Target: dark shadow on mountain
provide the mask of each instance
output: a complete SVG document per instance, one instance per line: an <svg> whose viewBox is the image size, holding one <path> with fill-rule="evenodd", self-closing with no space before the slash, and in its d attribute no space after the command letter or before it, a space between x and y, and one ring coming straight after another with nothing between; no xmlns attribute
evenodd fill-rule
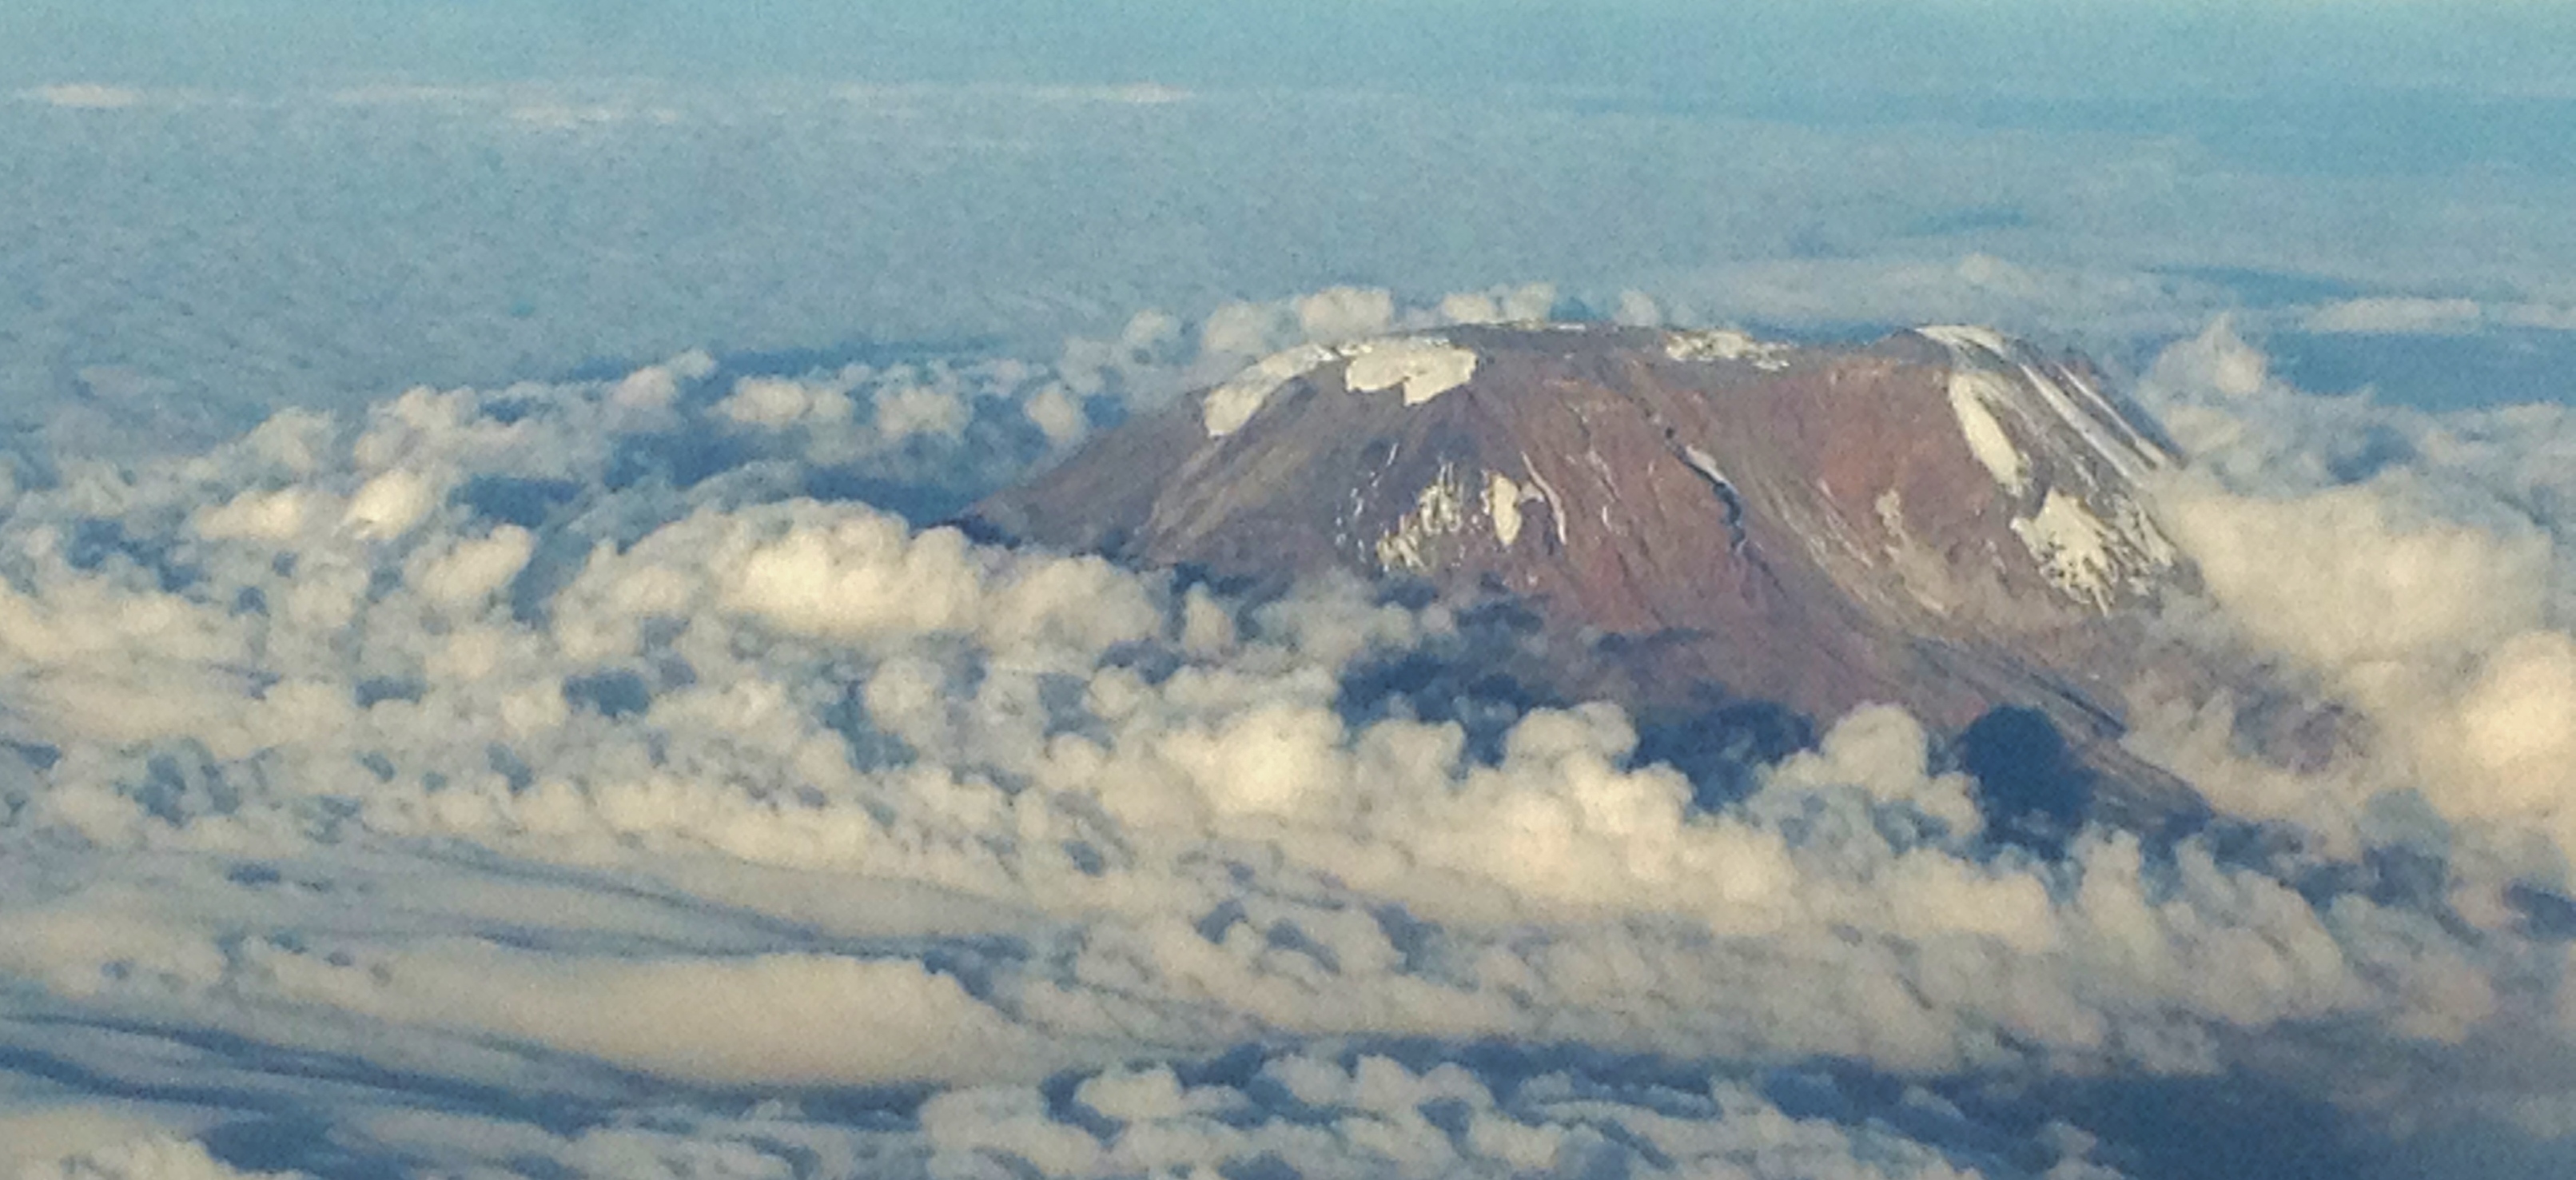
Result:
<svg viewBox="0 0 2576 1180"><path fill-rule="evenodd" d="M979 514L963 511L938 519L934 526L956 529L972 543L982 546L1017 548L1022 544L1021 538L1002 526Z"/></svg>
<svg viewBox="0 0 2576 1180"><path fill-rule="evenodd" d="M858 502L899 516L916 529L948 524L980 497L986 489L937 486L916 481L866 474L846 468L817 468L804 472L803 494L824 502ZM979 539L969 530L970 539Z"/></svg>
<svg viewBox="0 0 2576 1180"><path fill-rule="evenodd" d="M1513 597L1496 597L1457 610L1455 632L1406 651L1364 658L1344 673L1335 705L1341 717L1355 729L1387 718L1459 725L1465 733L1468 756L1487 765L1501 760L1508 732L1531 710L1568 707L1577 702L1532 673L1530 645L1543 633L1544 620L1530 604ZM1429 606L1439 598L1437 588L1419 579L1389 578L1375 585L1377 601L1416 611Z"/></svg>
<svg viewBox="0 0 2576 1180"><path fill-rule="evenodd" d="M1703 810L1717 810L1746 798L1760 786L1760 771L1797 752L1814 746L1819 737L1813 720L1783 705L1770 701L1739 700L1693 708L1646 709L1636 719L1638 743L1631 762L1636 765L1664 763L1682 772L1692 783L1694 805Z"/></svg>
<svg viewBox="0 0 2576 1180"><path fill-rule="evenodd" d="M1566 690L1550 681L1544 617L1532 603L1516 597L1493 597L1458 612L1456 633L1403 652L1362 660L1344 674L1335 706L1353 728L1390 718L1460 725L1469 756L1488 765L1501 759L1509 731L1532 710L1569 708L1599 694ZM1740 801L1758 789L1761 770L1817 742L1815 721L1777 702L1734 697L1708 682L1685 704L1635 706L1630 715L1638 739L1627 766L1669 765L1690 779L1695 807L1714 811ZM1669 632L1643 636L1613 635L1596 640L1590 655L1616 665L1650 663L1661 647L1689 643L1691 633ZM1380 585L1380 600L1419 610L1438 598L1434 589L1418 580L1394 579Z"/></svg>
<svg viewBox="0 0 2576 1180"><path fill-rule="evenodd" d="M2089 817L2099 776L2083 764L2055 723L2038 709L2006 705L1989 711L1960 733L1953 744L1957 766L1977 779L1976 801L1990 837L2053 858L2060 856Z"/></svg>
<svg viewBox="0 0 2576 1180"><path fill-rule="evenodd" d="M2143 845L2150 856L2169 860L2178 844L2195 839L2217 864L2234 869L2251 870L2288 881L2296 867L2314 862L2313 840L2300 828L2282 823L2244 819L2213 812L2150 835Z"/></svg>
<svg viewBox="0 0 2576 1180"><path fill-rule="evenodd" d="M1392 718L1436 724L1453 722L1465 732L1467 755L1487 765L1500 761L1508 732L1532 709L1562 707L1569 702L1552 692L1476 662L1416 651L1364 661L1344 675L1335 705L1343 720L1354 729Z"/></svg>

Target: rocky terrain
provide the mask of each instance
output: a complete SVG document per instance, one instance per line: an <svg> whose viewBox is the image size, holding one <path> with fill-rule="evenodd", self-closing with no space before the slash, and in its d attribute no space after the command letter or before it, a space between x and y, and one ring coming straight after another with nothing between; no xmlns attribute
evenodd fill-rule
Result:
<svg viewBox="0 0 2576 1180"><path fill-rule="evenodd" d="M2089 366L1974 327L1927 327L1857 347L1799 347L1728 332L1547 324L1462 328L1282 352L1203 395L1114 431L1050 472L975 506L969 524L1007 537L1268 585L1334 567L1425 589L1505 641L1476 644L1474 675L1549 697L1607 696L1651 719L1781 710L1792 730L1870 702L1894 702L1988 750L1990 783L2034 762L2088 767L2120 783L2105 805L2143 817L2172 815L2188 792L2118 749L2126 688L2147 678L2216 683L2211 656L2179 647L2154 625L2164 603L2197 593L2197 575L2156 524L2143 485L2181 459Z"/></svg>

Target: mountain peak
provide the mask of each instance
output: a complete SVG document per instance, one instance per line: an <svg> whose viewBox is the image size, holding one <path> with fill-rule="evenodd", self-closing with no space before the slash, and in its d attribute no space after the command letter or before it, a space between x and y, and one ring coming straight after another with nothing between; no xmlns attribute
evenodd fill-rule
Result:
<svg viewBox="0 0 2576 1180"><path fill-rule="evenodd" d="M1857 347L1804 347L1738 333L1566 324L1463 326L1295 349L1258 361L1195 401L1128 424L1034 481L983 502L973 515L1007 536L1266 582L1335 567L1423 583L1462 607L1509 600L1534 620L1509 671L1574 694L1606 695L1639 706L1714 698L1776 702L1814 718L1873 702L1900 702L1936 724L1958 728L2001 707L2039 709L2084 744L2116 734L2120 689L2152 657L2145 626L2164 597L2196 589L2197 577L2154 520L2142 483L2180 461L2149 423L2109 394L2091 367L1979 327L1930 326Z"/></svg>

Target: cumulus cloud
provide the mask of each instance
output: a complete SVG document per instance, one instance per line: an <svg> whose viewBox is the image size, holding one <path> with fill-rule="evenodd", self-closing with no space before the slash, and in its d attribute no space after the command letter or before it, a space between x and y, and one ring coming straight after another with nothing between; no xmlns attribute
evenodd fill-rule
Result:
<svg viewBox="0 0 2576 1180"><path fill-rule="evenodd" d="M235 1169L214 1158L201 1144L158 1136L140 1138L85 1153L30 1163L16 1174L23 1180L291 1180L292 1173L250 1172Z"/></svg>
<svg viewBox="0 0 2576 1180"><path fill-rule="evenodd" d="M40 1044L99 1078L169 1068L314 1112L336 1149L463 1170L541 1158L577 1175L805 1158L866 1170L1100 1175L1192 1166L1359 1173L1608 1168L1753 1175L2106 1175L2123 1166L2078 1110L1946 1092L1802 1099L1770 1072L1829 1060L1876 1080L2102 1078L2335 1093L2315 1028L2384 1054L2446 1060L2501 1032L2553 1045L2570 1035L2549 914L2576 670L2549 528L2476 508L2471 487L2557 487L2503 422L2407 420L2420 472L2347 481L2275 457L2278 423L2377 410L2299 400L2227 329L2181 345L2149 391L2238 452L2169 490L2177 537L2199 555L2225 626L2382 722L2376 770L2263 779L2201 712L2153 728L2231 822L2343 827L2342 840L2257 856L2226 826L2195 834L2084 829L2053 859L1996 840L1943 739L1895 708L1860 709L1718 807L1680 770L1640 760L1634 720L1603 703L1514 711L1484 744L1459 725L1356 712L1341 695L1355 665L1435 651L1459 621L1339 579L1253 600L1080 556L1004 549L840 495L817 472L898 496L974 483L1058 444L1028 410L1050 397L1132 413L1251 348L1552 300L1542 288L1411 303L1380 290L1234 307L1195 325L1155 312L1048 365L935 359L739 374L698 353L595 381L404 393L358 416L285 412L234 441L155 465L63 464L7 501L0 609L0 968L23 984L6 1009L76 1031ZM230 1168L225 1111L131 1113ZM855 1124L785 1105L851 1088L909 1096ZM966 408L957 430L889 426L887 408L920 390ZM328 1159L309 1128L284 1129L260 1168ZM1480 1063L1475 1045L1524 1046L1523 1064ZM411 1086L501 1097L426 1105ZM582 1113L531 1121L522 1103Z"/></svg>
<svg viewBox="0 0 2576 1180"><path fill-rule="evenodd" d="M1049 1177L1104 1176L1269 1164L1302 1175L1462 1175L1596 1169L1649 1175L1959 1177L1979 1174L1975 1166L1879 1125L1853 1126L1789 1116L1739 1079L1703 1079L1697 1087L1624 1086L1561 1072L1532 1077L1501 1093L1454 1064L1417 1072L1385 1056L1360 1055L1346 1062L1298 1055L1272 1059L1242 1086L1184 1084L1169 1068L1107 1072L1083 1080L1073 1092L1074 1107L1105 1126L1058 1117L1035 1091L983 1090L942 1095L923 1109L924 1133L935 1153L933 1168L1009 1164ZM2088 1166L2080 1151L2051 1157L2049 1165Z"/></svg>
<svg viewBox="0 0 2576 1180"><path fill-rule="evenodd" d="M0 1164L41 1175L440 1174L1261 1174L2158 1175L2135 1116L2200 1094L2340 1102L2354 1125L2447 1119L2540 1139L2567 1134L2569 798L2576 428L2552 406L2435 416L2300 394L2257 345L2264 335L2566 329L2561 183L2544 170L2290 177L2185 138L2084 127L1806 124L1522 95L1298 100L1161 87L690 87L617 84L367 88L239 102L77 83L0 104L28 191L0 264L23 299L0 355L0 714ZM1639 757L1635 721L1600 705L1510 711L1484 732L1362 713L1341 697L1353 664L1434 649L1458 622L1339 582L1258 601L1062 554L1006 552L935 524L978 491L1281 349L1387 331L1544 318L1570 306L1620 321L1803 327L1976 318L2118 344L2177 335L2141 389L2199 461L2164 506L2211 583L2209 611L2172 624L2228 633L2362 723L2286 765L2247 736L2319 702L2141 699L2139 749L2190 778L2219 813L2201 833L2083 830L2052 860L1993 839L1943 737L1890 708L1821 720L1819 743L1717 796ZM2333 1149L2308 1108L2239 1138Z"/></svg>
<svg viewBox="0 0 2576 1180"><path fill-rule="evenodd" d="M897 1118L847 1119L773 1100L727 1114L672 1106L642 1117L569 1128L428 1110L366 1112L341 1130L344 1152L442 1170L599 1176L742 1174L1097 1177L1281 1169L1308 1176L1528 1174L1591 1170L1643 1176L1848 1177L1854 1180L1955 1180L1972 1176L2115 1180L2092 1136L2058 1123L2007 1136L1981 1132L1956 1104L1917 1087L1893 1098L1842 1090L1831 1077L1630 1071L1516 1061L1498 1075L1367 1051L1269 1052L1214 1067L1196 1061L1082 1071L1045 1087L1000 1084L939 1090ZM39 1161L26 1176L214 1178L282 1175L228 1168L196 1142L150 1135L70 1158Z"/></svg>
<svg viewBox="0 0 2576 1180"><path fill-rule="evenodd" d="M110 1107L61 1105L0 1113L0 1167L8 1167L10 1176L123 1175L138 1161L156 1154L165 1161L165 1171L195 1166L202 1174L221 1177L230 1174L208 1157L201 1146L187 1140L174 1138L152 1119Z"/></svg>
<svg viewBox="0 0 2576 1180"><path fill-rule="evenodd" d="M2169 498L2168 518L2232 617L2263 641L2324 667L2366 675L2393 665L2438 666L2540 622L2553 566L2550 539L2535 529L2504 536L2470 524L2396 515L2408 510L2403 493L2364 483L2291 499L2254 499L2212 490L2198 496L2182 491Z"/></svg>
<svg viewBox="0 0 2576 1180"><path fill-rule="evenodd" d="M964 992L954 978L931 973L913 960L788 954L636 961L517 953L485 943L428 943L393 952L322 956L270 943L241 949L243 966L272 978L280 998L380 1020L445 1027L471 1035L506 1038L666 1076L705 1082L795 1084L936 1080L1043 1074L1063 1051L1037 1040Z"/></svg>
<svg viewBox="0 0 2576 1180"><path fill-rule="evenodd" d="M2496 897L2519 888L2565 889L2562 856L2576 838L2565 805L2571 717L2570 563L2562 472L2552 465L2568 444L2564 410L2537 406L2438 417L2355 399L2315 399L2266 376L2261 356L2222 323L2166 352L2143 387L2203 458L2199 470L2166 488L2162 507L2175 539L2198 563L2230 629L2307 672L2365 723L2338 761L2304 777L2234 763L2204 741L2194 766L2215 797L2263 817L2297 819L2340 848L2376 841L2432 842L2457 876L2446 885L2464 913L2489 926L2514 920ZM2404 800L2420 800L2457 831L2395 821ZM2535 858L2526 842L2537 834L2550 851Z"/></svg>

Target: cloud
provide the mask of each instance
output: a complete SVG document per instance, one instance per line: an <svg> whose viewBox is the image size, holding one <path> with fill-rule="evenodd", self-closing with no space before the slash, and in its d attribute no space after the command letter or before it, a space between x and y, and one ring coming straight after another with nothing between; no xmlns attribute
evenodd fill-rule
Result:
<svg viewBox="0 0 2576 1180"><path fill-rule="evenodd" d="M615 104L575 104L544 102L510 107L506 117L515 125L538 131L569 132L599 128L632 121L659 126L671 126L684 118L681 112L667 107L656 107L639 110Z"/></svg>
<svg viewBox="0 0 2576 1180"><path fill-rule="evenodd" d="M1483 1077L1454 1063L1422 1064L1377 1052L1264 1052L1213 1070L1198 1062L1081 1071L1050 1085L961 1087L937 1091L904 1116L849 1119L775 1100L733 1114L669 1106L648 1117L570 1128L438 1111L370 1110L341 1130L343 1157L452 1170L545 1170L571 1176L754 1174L1030 1175L1067 1178L1284 1168L1302 1175L1464 1175L1595 1169L1631 1174L1949 1180L1972 1176L2114 1179L2090 1135L2058 1124L2007 1134L1983 1133L1957 1105L1918 1087L1888 1098L1840 1088L1832 1077L1636 1071L1530 1060ZM257 1174L223 1166L201 1144L154 1135L34 1169L32 1176L232 1177Z"/></svg>
<svg viewBox="0 0 2576 1180"><path fill-rule="evenodd" d="M1497 291L1536 276L1606 316L1633 289L1675 323L1813 327L1978 320L2098 342L2181 332L2233 307L2247 327L2289 325L2339 299L2428 300L2479 291L2485 327L2563 320L2565 259L2542 248L2562 197L2549 170L2493 169L2464 191L2439 152L2343 151L2338 160L2424 157L2426 173L2283 172L2282 152L2223 150L2239 120L2198 139L2155 122L1962 114L1940 103L1751 119L1711 95L1469 90L1274 93L1194 82L1184 103L1152 85L909 84L857 88L711 73L702 60L682 79L449 85L407 66L421 86L326 86L139 92L164 118L110 120L137 166L98 171L94 120L60 118L37 97L9 105L13 141L30 174L57 178L0 233L36 243L12 272L39 299L0 354L18 424L85 432L92 453L154 437L225 438L281 403L352 409L405 382L489 387L659 357L711 340L740 353L983 342L1031 358L1069 335L1111 337L1138 306L1202 322L1231 301L1278 302L1337 287L1421 301L1460 292L1449 321L1526 317ZM190 236L215 216L238 218L249 249ZM713 188L659 183L713 162L733 181ZM2379 127L2390 121L2324 104L2333 128ZM1079 416L1047 402L1049 437L1076 438ZM111 415L81 374L121 374ZM2511 152L2510 134L2449 143L2451 149ZM498 160L510 184L467 183ZM2352 210L2369 210L2379 232L2353 233Z"/></svg>
<svg viewBox="0 0 2576 1180"><path fill-rule="evenodd" d="M2450 334L2473 331L2480 327L2486 312L2477 302L2466 299L2436 299L2409 297L2379 297L2344 301L2320 307L2309 314L2304 324L2311 332L2332 333Z"/></svg>
<svg viewBox="0 0 2576 1180"><path fill-rule="evenodd" d="M2147 1116L2197 1094L2294 1102L2247 1140L2402 1159L2388 1126L2537 1141L2567 1134L2568 874L2576 428L2559 407L2435 416L2299 393L2265 333L2477 334L2567 327L2562 181L2512 136L2362 151L2335 135L2249 148L2234 106L2178 132L2137 109L1837 105L1741 118L1679 91L1291 94L1200 73L1179 84L832 87L734 81L701 53L688 80L229 94L69 84L0 104L28 199L11 207L13 329L0 337L0 906L0 1158L70 1174L1120 1174L1195 1167L1233 1174L2159 1175L2201 1138ZM2316 699L2140 697L2136 747L2186 774L2219 812L2203 832L2079 831L2055 860L1999 843L1943 736L1891 708L1820 720L1818 744L1719 793L1639 758L1635 720L1598 705L1505 710L1476 729L1356 711L1341 696L1355 663L1437 655L1459 621L1338 582L1256 599L1060 554L1003 552L935 524L980 491L1284 348L1378 332L1549 317L1565 307L1636 322L1848 331L1853 323L1976 320L2096 346L2115 371L2176 335L2141 387L2198 461L2165 502L2213 593L2170 625L2227 635ZM2415 93L2410 125L2472 131L2495 121ZM1335 41L1320 60L1383 78L1368 42ZM2323 104L2320 127L2384 129L2384 112ZM1252 37L1265 69L1306 60ZM2266 756L2280 730L2315 757Z"/></svg>
<svg viewBox="0 0 2576 1180"><path fill-rule="evenodd" d="M434 1025L474 1036L507 1038L670 1077L717 1083L888 1082L1043 1075L1063 1051L1033 1038L964 992L954 978L928 973L918 962L791 954L663 960L585 960L556 954L534 955L476 943L428 943L388 954L352 954L345 963L286 947L254 944L239 952L246 968L273 977L279 997L386 1021Z"/></svg>
<svg viewBox="0 0 2576 1180"><path fill-rule="evenodd" d="M136 1139L88 1152L30 1163L16 1174L24 1180L272 1180L285 1180L293 1174L239 1171L218 1161L200 1144L155 1136Z"/></svg>
<svg viewBox="0 0 2576 1180"><path fill-rule="evenodd" d="M2507 921L2494 898L2520 881L2561 888L2556 851L2537 859L2509 850L2535 832L2558 850L2576 836L2564 805L2571 701L2568 518L2533 506L2558 503L2565 476L2542 467L2565 448L2565 413L2549 406L2437 417L2353 399L2319 400L2264 377L2259 357L2222 323L2159 359L2145 387L2202 457L2201 471L2166 488L2161 507L2176 540L2198 563L2231 629L2321 678L2322 690L2366 721L2348 737L2336 763L2307 778L2233 764L2205 744L2201 773L2217 797L2266 817L2294 817L2347 848L2394 811L2393 799L2418 798L2469 832L2441 832L2436 841L2490 845L2489 863L2450 887L2486 923ZM2340 458L2357 453L2383 456L2377 465Z"/></svg>
<svg viewBox="0 0 2576 1180"><path fill-rule="evenodd" d="M2228 329L2185 342L2147 388L2214 445L2210 464L2166 493L2177 539L2202 556L2215 612L2172 621L2234 633L2377 722L2361 767L2267 768L2236 745L2229 700L2140 716L2224 813L2201 833L2083 829L2052 859L2000 842L1942 737L1895 708L1860 709L1714 806L1681 770L1640 760L1635 721L1604 703L1510 710L1490 731L1347 708L1344 681L1362 661L1437 657L1459 620L1331 578L1252 598L1068 554L1008 550L829 491L951 489L1050 450L1027 408L1050 396L1123 413L1282 340L1538 302L1543 289L1417 301L1351 288L1184 321L1153 312L1048 364L938 358L742 373L699 353L594 380L406 392L357 415L284 412L235 440L152 464L56 463L7 501L0 635L0 965L13 979L0 1082L38 1051L84 1079L176 1074L234 1114L135 1114L228 1168L322 1167L332 1151L466 1170L541 1158L577 1174L803 1158L1088 1176L1187 1166L1357 1171L1696 1166L1722 1174L2013 1175L2124 1167L2117 1135L2053 1090L2082 1077L2150 1087L2267 1085L2336 1099L2350 1053L2386 1060L2392 1090L2432 1085L2499 1035L2558 1046L2570 1035L2548 900L2564 897L2563 743L2576 680L2554 525L2503 511L2563 482L2557 419L2422 416L2297 395ZM2366 437L2375 424L2422 460L2343 483L2299 441ZM1822 1060L1872 1080L1829 1103L1799 1101L1772 1076ZM889 428L885 410L916 390L965 408L957 430ZM1978 1105L1973 1077L2017 1079L2036 1107ZM1929 1086L1904 1115L1860 1091ZM307 1122L230 1130L281 1108Z"/></svg>
<svg viewBox="0 0 2576 1180"><path fill-rule="evenodd" d="M1269 1162L1302 1175L1387 1174L1414 1175L1645 1168L1658 1175L1956 1177L1977 1174L1933 1146L1908 1140L1882 1125L1862 1127L1791 1117L1735 1078L1704 1079L1698 1087L1619 1086L1563 1072L1532 1077L1502 1094L1453 1064L1418 1073L1387 1057L1361 1055L1347 1062L1290 1055L1268 1060L1247 1086L1187 1085L1166 1067L1088 1077L1073 1092L1074 1107L1106 1125L1063 1121L1035 1091L989 1090L945 1094L925 1107L921 1118L936 1168L1003 1161L1049 1177L1124 1175L1190 1167L1237 1168ZM2085 1164L2080 1151L2067 1158L2045 1153L2077 1175Z"/></svg>
<svg viewBox="0 0 2576 1180"><path fill-rule="evenodd" d="M2392 664L2438 666L2540 622L2552 571L2551 541L2535 529L2514 536L2434 519L2391 519L2406 509L2402 491L2358 484L2285 501L2235 497L2215 490L2168 496L2165 516L2233 618L2263 641L2321 666L2366 675Z"/></svg>
<svg viewBox="0 0 2576 1180"><path fill-rule="evenodd" d="M1150 82L1118 85L1079 87L1039 87L1028 91L1031 95L1044 100L1074 102L1096 102L1138 106L1164 106L1191 101L1195 96L1188 90Z"/></svg>
<svg viewBox="0 0 2576 1180"><path fill-rule="evenodd" d="M66 83L38 87L19 92L22 99L64 109L83 110L119 110L139 107L148 100L144 92L130 88L94 83Z"/></svg>
<svg viewBox="0 0 2576 1180"><path fill-rule="evenodd" d="M60 1105L29 1110L0 1112L0 1167L7 1167L12 1177L99 1176L125 1175L156 1164L165 1172L184 1175L189 1167L214 1178L233 1174L208 1157L201 1146L162 1133L165 1129L149 1118L111 1107Z"/></svg>

